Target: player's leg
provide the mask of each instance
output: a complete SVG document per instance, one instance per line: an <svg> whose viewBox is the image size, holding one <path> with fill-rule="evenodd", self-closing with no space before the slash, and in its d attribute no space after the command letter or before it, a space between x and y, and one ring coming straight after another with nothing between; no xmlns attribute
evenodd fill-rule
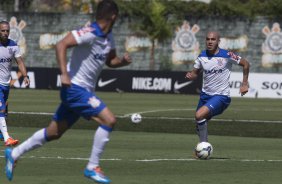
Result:
<svg viewBox="0 0 282 184"><path fill-rule="evenodd" d="M197 123L197 127L198 133L200 140L200 142L208 142L208 137L207 120L208 120L214 116L221 114L229 105L231 101L230 97L221 95L217 95L213 96L209 96L204 103L197 111L195 117Z"/></svg>
<svg viewBox="0 0 282 184"><path fill-rule="evenodd" d="M8 101L6 101L5 115L6 119L6 123L7 123L8 109ZM4 137L0 129L0 140L3 141L4 141Z"/></svg>
<svg viewBox="0 0 282 184"><path fill-rule="evenodd" d="M25 141L13 149L9 148L8 147L5 151L6 163L5 172L6 170L6 175L9 180L12 180L13 176L13 168L14 170L15 163L23 154L27 152L40 147L43 146L46 142L54 140L60 138L65 132L65 131L69 129L74 122L76 122L79 117L79 115L78 115L73 112L68 110L65 106L61 104L53 117L53 119L49 125L49 126L40 130L36 132L30 137Z"/></svg>
<svg viewBox="0 0 282 184"><path fill-rule="evenodd" d="M208 120L210 116L210 112L208 108L205 106L201 106L197 111L195 115L196 125L196 129L199 137L199 141L202 142L208 142Z"/></svg>
<svg viewBox="0 0 282 184"><path fill-rule="evenodd" d="M9 180L12 180L13 176L13 172L15 165L16 161L25 153L42 146L47 142L50 141L57 139L62 136L62 135L68 128L68 123L65 121L58 123L56 121L52 121L47 128L44 128L36 132L30 137L25 141L13 149L8 147L5 151L6 165L5 169L6 175Z"/></svg>
<svg viewBox="0 0 282 184"><path fill-rule="evenodd" d="M96 131L93 142L90 158L86 168L84 171L84 175L87 177L92 179L98 182L106 183L110 182L109 178L105 176L101 169L99 161L104 150L106 145L110 138L110 133L111 133L115 123L116 123L116 119L112 112L106 107L97 115L99 116L96 117L92 116L92 119L96 120L100 125Z"/></svg>
<svg viewBox="0 0 282 184"><path fill-rule="evenodd" d="M6 120L6 104L9 94L9 86L4 86L0 85L0 130L3 136L4 142L5 142L5 146L13 146L17 144L18 144L19 141L14 139L13 138L9 136L8 131Z"/></svg>
<svg viewBox="0 0 282 184"><path fill-rule="evenodd" d="M84 171L84 175L89 178L97 182L102 183L108 183L111 181L106 177L105 177L101 170L99 166L99 160L101 155L104 150L106 144L109 140L109 135L116 121L116 120L113 114L106 106L103 101L94 94L79 86L72 84L70 88L61 89L69 95L61 95L63 101L68 104L68 106L74 113L79 115L89 120L96 120L100 125L96 131L94 138L90 159L89 163Z"/></svg>
<svg viewBox="0 0 282 184"><path fill-rule="evenodd" d="M195 115L196 129L199 139L200 142L207 142L208 140L208 130L207 126L208 126L207 120L210 119L210 112L208 107L204 105L208 102L207 101L212 97L202 92L200 95L200 97L199 101Z"/></svg>
<svg viewBox="0 0 282 184"><path fill-rule="evenodd" d="M0 140L3 141L4 141L4 137L1 131L0 132Z"/></svg>
<svg viewBox="0 0 282 184"><path fill-rule="evenodd" d="M93 117L100 125L96 131L94 138L92 150L89 162L87 166L87 168L92 169L98 166L99 166L99 160L101 155L105 148L106 143L109 141L109 137L114 125L116 121L116 120L112 112L107 108L105 108L99 115L98 117Z"/></svg>

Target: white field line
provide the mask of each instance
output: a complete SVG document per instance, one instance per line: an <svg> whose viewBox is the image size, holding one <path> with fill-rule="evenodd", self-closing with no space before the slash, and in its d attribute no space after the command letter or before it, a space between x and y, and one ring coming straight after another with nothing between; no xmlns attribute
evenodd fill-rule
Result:
<svg viewBox="0 0 282 184"><path fill-rule="evenodd" d="M170 159L166 158L158 159L144 159L130 160L115 158L110 158L106 159L99 159L102 161L124 161L143 162L156 162L175 161L183 161L187 162L196 161L201 161L201 160L190 158L180 158ZM73 157L66 157L58 156L54 157L44 156L28 156L20 158L23 159L41 159L60 160L81 160L85 161L90 159L89 158ZM282 162L282 160L271 160L253 159L255 160L247 159L220 159L212 158L208 161L221 161L219 162L226 161L247 162ZM4 158L5 157L1 155L0 158Z"/></svg>
<svg viewBox="0 0 282 184"><path fill-rule="evenodd" d="M259 120L251 119L247 120L241 119L242 120L234 119L219 119L215 118L210 121L232 122L238 122L257 123L269 123L282 124L282 121L263 120ZM166 116L158 117L148 117L144 116L141 118L148 119L158 119L177 120L185 120L194 121L194 118L190 118L172 117L164 117ZM135 113L143 114L157 112L176 111L193 111L196 109L166 109L162 110L157 110L147 111L137 112ZM55 113L41 112L19 112L9 111L10 114L18 114L37 115L43 115L50 116L54 114ZM122 118L129 118L132 113L128 114L122 115L118 115L115 117Z"/></svg>
<svg viewBox="0 0 282 184"><path fill-rule="evenodd" d="M20 112L10 111L7 113L12 114L20 114L35 115L49 115L47 116L52 115L55 113L40 112Z"/></svg>

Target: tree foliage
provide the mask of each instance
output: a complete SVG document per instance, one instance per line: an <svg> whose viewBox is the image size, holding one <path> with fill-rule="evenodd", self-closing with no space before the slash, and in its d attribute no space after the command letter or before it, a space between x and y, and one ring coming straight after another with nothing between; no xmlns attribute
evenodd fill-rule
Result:
<svg viewBox="0 0 282 184"><path fill-rule="evenodd" d="M164 5L166 10L166 14L172 14L176 17L195 16L201 17L202 16L223 16L232 17L237 16L249 18L253 18L257 16L281 17L282 7L281 0L212 0L210 4L205 3L196 1L170 0L159 0L159 4L160 3ZM18 0L19 4L19 11L23 12L34 11L34 7L31 7L35 4L42 6L46 5L46 6L51 7L43 11L58 12L65 12L65 7L67 2L71 12L77 12L83 4L85 2L82 0ZM138 11L145 11L147 6L155 0L116 0L120 8L123 15L138 15ZM0 10L5 11L14 11L14 6L15 0L0 0ZM97 0L89 0L92 4L95 8ZM40 9L37 11L40 12Z"/></svg>
<svg viewBox="0 0 282 184"><path fill-rule="evenodd" d="M170 0L162 0L161 2L166 8L166 14L173 14L175 17L183 19L186 16L194 16L198 17L209 16L239 17L243 17L252 19L257 16L276 17L281 17L282 7L281 0L212 0L210 4L205 3L196 1L188 1L188 2L180 0L168 1ZM120 5L121 3L121 12L125 13L128 15L133 15L137 9L143 9L146 4L148 4L148 2L153 0L127 1L121 0L117 0Z"/></svg>
<svg viewBox="0 0 282 184"><path fill-rule="evenodd" d="M158 0L145 0L141 1L134 1L132 4L130 3L126 6L127 8L125 13L134 17L131 23L132 29L136 31L141 33L150 39L152 46L150 50L150 70L154 70L155 67L154 54L155 47L157 42L162 42L171 37L172 33L172 24L169 23L168 18L169 13L167 11L167 7L162 1ZM120 6L123 7L125 6Z"/></svg>

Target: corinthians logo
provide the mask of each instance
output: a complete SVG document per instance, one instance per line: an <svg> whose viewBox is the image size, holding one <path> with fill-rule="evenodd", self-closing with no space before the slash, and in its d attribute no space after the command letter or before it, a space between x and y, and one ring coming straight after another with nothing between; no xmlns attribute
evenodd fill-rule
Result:
<svg viewBox="0 0 282 184"><path fill-rule="evenodd" d="M282 65L282 35L280 25L279 23L274 23L271 29L271 31L268 26L265 26L262 30L262 32L266 35L266 39L264 43L262 45L262 50L263 54L262 59L262 66L265 67L270 67L275 66Z"/></svg>
<svg viewBox="0 0 282 184"><path fill-rule="evenodd" d="M10 33L9 38L13 40L19 45L21 54L24 55L27 53L27 49L25 37L23 36L22 31L26 26L26 22L22 20L18 23L16 18L15 17L11 17L9 24L10 24Z"/></svg>
<svg viewBox="0 0 282 184"><path fill-rule="evenodd" d="M200 30L199 26L195 24L190 30L190 26L189 23L190 22L184 21L181 27L178 27L175 32L176 36L173 42L172 43L172 48L173 52L172 57L172 62L175 64L183 64L187 63L196 59L200 51L199 48L199 44L195 36L196 33Z"/></svg>

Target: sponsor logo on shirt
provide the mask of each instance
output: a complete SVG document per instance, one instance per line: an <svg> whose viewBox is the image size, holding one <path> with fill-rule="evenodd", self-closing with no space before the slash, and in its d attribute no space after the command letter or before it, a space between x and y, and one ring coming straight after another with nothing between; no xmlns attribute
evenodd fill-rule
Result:
<svg viewBox="0 0 282 184"><path fill-rule="evenodd" d="M10 58L1 58L0 61L0 63L11 62L12 62L12 59Z"/></svg>
<svg viewBox="0 0 282 184"><path fill-rule="evenodd" d="M94 57L94 59L99 60L105 60L106 59L106 55L104 54L96 54L92 57Z"/></svg>
<svg viewBox="0 0 282 184"><path fill-rule="evenodd" d="M224 72L223 71L223 69L216 70L212 69L213 70L204 70L205 74L216 74Z"/></svg>

